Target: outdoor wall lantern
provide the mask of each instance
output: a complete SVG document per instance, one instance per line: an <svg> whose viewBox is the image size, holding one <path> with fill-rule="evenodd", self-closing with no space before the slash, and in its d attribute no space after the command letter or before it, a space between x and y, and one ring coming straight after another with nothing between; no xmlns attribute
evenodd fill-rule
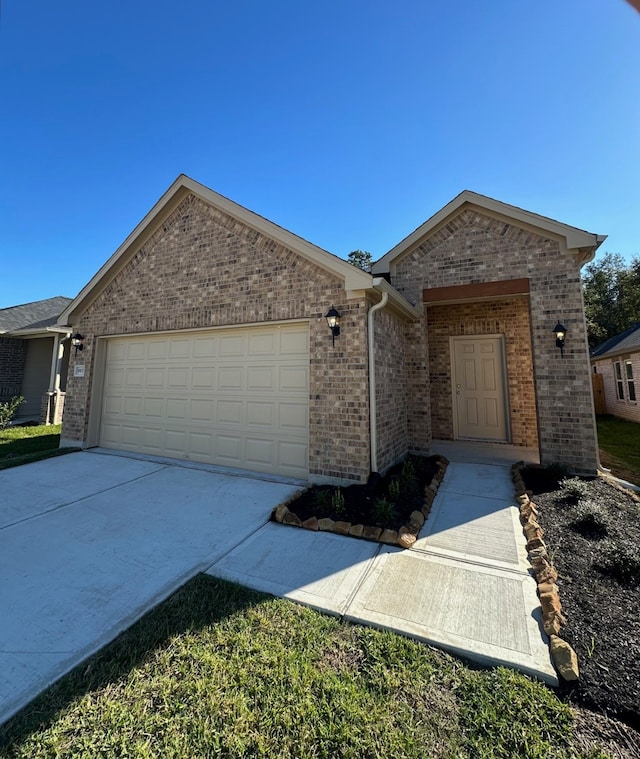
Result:
<svg viewBox="0 0 640 759"><path fill-rule="evenodd" d="M561 357L563 357L563 352L565 343L566 327L559 322L555 325L554 331L556 338L556 346L560 349Z"/></svg>
<svg viewBox="0 0 640 759"><path fill-rule="evenodd" d="M340 335L340 315L338 311L332 306L326 315L327 322L332 334L332 342L335 347L335 337Z"/></svg>
<svg viewBox="0 0 640 759"><path fill-rule="evenodd" d="M76 355L79 349L81 352L84 348L84 337L79 333L75 333L71 338L71 342L75 349Z"/></svg>

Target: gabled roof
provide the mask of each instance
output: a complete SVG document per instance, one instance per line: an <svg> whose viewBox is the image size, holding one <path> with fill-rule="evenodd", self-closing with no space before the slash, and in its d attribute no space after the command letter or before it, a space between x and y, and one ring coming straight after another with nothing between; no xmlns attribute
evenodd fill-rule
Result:
<svg viewBox="0 0 640 759"><path fill-rule="evenodd" d="M581 264L592 260L599 245L605 240L606 236L591 233L468 190L464 190L444 207L373 264L372 271L375 275L388 272L392 264L409 252L452 216L465 208L474 209L491 216L498 217L523 228L540 232L555 239L563 240L567 249L578 253Z"/></svg>
<svg viewBox="0 0 640 759"><path fill-rule="evenodd" d="M61 312L71 303L73 299L63 296L57 296L50 298L16 306L0 309L0 333L23 334L35 332L44 332L55 325Z"/></svg>
<svg viewBox="0 0 640 759"><path fill-rule="evenodd" d="M317 265L343 279L347 290L363 290L372 288L373 279L371 275L236 203L188 177L181 174L109 259L60 316L59 324L71 324L89 305L128 262L139 248L186 197L191 194L310 260Z"/></svg>
<svg viewBox="0 0 640 759"><path fill-rule="evenodd" d="M591 359L617 355L624 353L640 352L640 322L634 324L626 330L602 343L591 351Z"/></svg>

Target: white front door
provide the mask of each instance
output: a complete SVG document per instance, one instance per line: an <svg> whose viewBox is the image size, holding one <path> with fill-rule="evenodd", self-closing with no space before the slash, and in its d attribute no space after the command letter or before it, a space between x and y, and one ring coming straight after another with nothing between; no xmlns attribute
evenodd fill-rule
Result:
<svg viewBox="0 0 640 759"><path fill-rule="evenodd" d="M454 436L458 438L509 442L509 431L507 410L506 371L504 352L504 341L503 336L451 337L454 428Z"/></svg>

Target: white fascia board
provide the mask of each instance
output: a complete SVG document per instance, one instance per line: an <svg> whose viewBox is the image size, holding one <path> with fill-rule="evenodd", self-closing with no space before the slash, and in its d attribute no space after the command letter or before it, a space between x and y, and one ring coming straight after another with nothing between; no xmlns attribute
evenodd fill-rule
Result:
<svg viewBox="0 0 640 759"><path fill-rule="evenodd" d="M166 216L188 195L192 193L230 216L305 257L325 270L343 279L347 290L370 289L372 281L371 275L251 211L182 174L174 182L120 246L62 313L58 321L59 326L69 324L89 304L128 261L130 256L152 235Z"/></svg>
<svg viewBox="0 0 640 759"><path fill-rule="evenodd" d="M385 292L389 295L388 305L408 320L413 321L419 320L422 315L422 309L418 306L413 305L403 296L384 278L377 277L373 279L373 288L380 293Z"/></svg>
<svg viewBox="0 0 640 759"><path fill-rule="evenodd" d="M23 338L28 338L49 337L58 334L70 334L70 327L60 326L56 324L56 325L36 329L30 328L21 328L21 329L4 332L0 334L7 334L12 337Z"/></svg>
<svg viewBox="0 0 640 759"><path fill-rule="evenodd" d="M484 213L499 217L518 226L538 232L542 231L556 239L563 240L567 250L582 249L592 251L592 258L598 246L605 240L606 236L594 234L479 194L465 190L372 265L373 275L388 272L391 264L410 250L432 231L465 205Z"/></svg>

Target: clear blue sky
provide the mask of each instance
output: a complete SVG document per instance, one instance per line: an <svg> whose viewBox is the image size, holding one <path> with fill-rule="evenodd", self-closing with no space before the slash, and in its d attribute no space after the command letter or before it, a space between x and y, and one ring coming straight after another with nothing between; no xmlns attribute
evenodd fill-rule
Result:
<svg viewBox="0 0 640 759"><path fill-rule="evenodd" d="M618 252L628 259L640 253L640 14L622 0L457 0L325 0L315 3L298 0L180 0L111 0L3 0L0 35L0 308L61 294L75 296L181 172L339 256L359 247L380 256L465 188L609 237L600 250Z"/></svg>

